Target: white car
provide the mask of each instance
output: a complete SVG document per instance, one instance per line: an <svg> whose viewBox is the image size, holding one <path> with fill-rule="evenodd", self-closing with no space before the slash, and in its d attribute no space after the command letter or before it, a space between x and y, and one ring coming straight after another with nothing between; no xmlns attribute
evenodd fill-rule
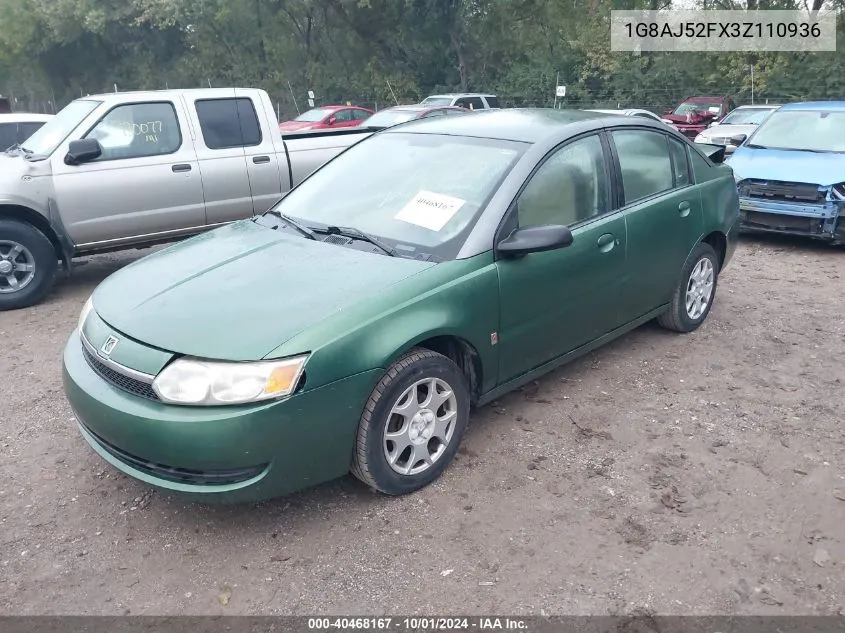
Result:
<svg viewBox="0 0 845 633"><path fill-rule="evenodd" d="M769 117L773 112L779 108L780 104L768 104L764 105L746 105L737 107L720 120L711 123L709 127L695 137L694 142L725 146L725 153L730 154L750 136L757 127Z"/></svg>
<svg viewBox="0 0 845 633"><path fill-rule="evenodd" d="M0 152L4 151L13 146L19 144L23 145L25 141L48 121L53 118L53 115L36 114L28 113L14 113L12 114L0 114Z"/></svg>
<svg viewBox="0 0 845 633"><path fill-rule="evenodd" d="M677 130L677 127L668 120L663 118L656 114L647 110L634 108L630 109L615 110L609 109L593 109L588 111L606 114L625 116L633 116L654 119L652 120L657 120L672 128Z"/></svg>
<svg viewBox="0 0 845 633"><path fill-rule="evenodd" d="M498 99L495 95L483 93L451 93L447 94L441 94L431 95L425 98L419 105L434 106L455 106L464 108L470 110L495 109L500 108Z"/></svg>

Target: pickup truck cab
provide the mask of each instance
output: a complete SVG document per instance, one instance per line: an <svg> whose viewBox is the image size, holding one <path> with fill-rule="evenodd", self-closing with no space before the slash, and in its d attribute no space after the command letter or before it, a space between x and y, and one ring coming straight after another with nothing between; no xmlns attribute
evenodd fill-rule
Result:
<svg viewBox="0 0 845 633"><path fill-rule="evenodd" d="M263 90L230 88L119 93L90 96L73 101L18 148L0 155L0 309L20 308L39 302L53 285L59 261L69 273L73 257L155 244L180 239L227 223L263 213L315 169L369 133L358 129L281 136L268 95Z"/></svg>

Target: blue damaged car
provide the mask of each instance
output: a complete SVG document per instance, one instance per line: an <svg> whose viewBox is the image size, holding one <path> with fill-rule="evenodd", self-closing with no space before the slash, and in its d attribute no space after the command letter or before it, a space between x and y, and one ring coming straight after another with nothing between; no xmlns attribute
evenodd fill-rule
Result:
<svg viewBox="0 0 845 633"><path fill-rule="evenodd" d="M757 128L733 154L729 162L734 172L740 200L741 231L779 233L811 237L837 244L845 243L845 102L807 102L783 105Z"/></svg>

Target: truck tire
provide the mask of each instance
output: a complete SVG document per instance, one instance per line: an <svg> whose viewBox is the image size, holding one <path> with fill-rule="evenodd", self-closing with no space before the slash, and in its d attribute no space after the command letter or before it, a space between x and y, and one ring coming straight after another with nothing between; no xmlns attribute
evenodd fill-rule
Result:
<svg viewBox="0 0 845 633"><path fill-rule="evenodd" d="M33 305L41 301L53 287L58 263L56 252L50 240L40 231L30 224L15 220L0 220L0 310L18 309Z"/></svg>

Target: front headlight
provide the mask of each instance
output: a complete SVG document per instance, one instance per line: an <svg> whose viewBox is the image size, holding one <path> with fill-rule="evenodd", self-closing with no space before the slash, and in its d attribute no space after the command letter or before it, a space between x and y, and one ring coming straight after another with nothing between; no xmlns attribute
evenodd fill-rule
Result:
<svg viewBox="0 0 845 633"><path fill-rule="evenodd" d="M283 360L234 363L185 358L176 360L165 368L154 380L153 389L163 401L177 404L196 405L217 405L240 404L267 400L289 395L296 388L308 355Z"/></svg>
<svg viewBox="0 0 845 633"><path fill-rule="evenodd" d="M81 333L85 322L93 307L93 301L91 296L85 303L82 309L78 321L77 328Z"/></svg>

